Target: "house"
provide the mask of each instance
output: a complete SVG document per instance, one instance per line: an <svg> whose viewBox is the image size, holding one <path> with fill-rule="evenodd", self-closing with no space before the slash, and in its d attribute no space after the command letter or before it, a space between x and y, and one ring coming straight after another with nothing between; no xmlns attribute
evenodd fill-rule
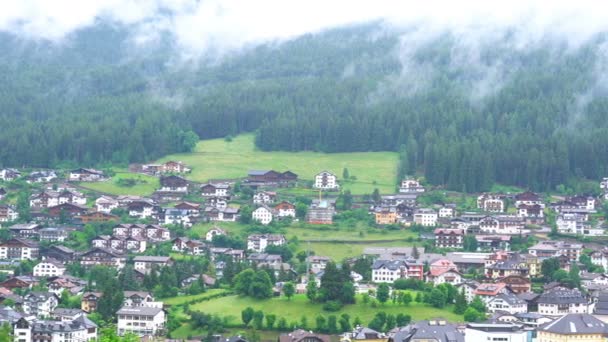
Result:
<svg viewBox="0 0 608 342"><path fill-rule="evenodd" d="M220 208L214 207L205 207L204 212L206 217L209 221L230 222L236 222L239 216L240 211L239 208L229 207Z"/></svg>
<svg viewBox="0 0 608 342"><path fill-rule="evenodd" d="M388 206L375 206L374 211L375 223L379 225L384 225L395 224L398 222L398 218L397 211L396 207Z"/></svg>
<svg viewBox="0 0 608 342"><path fill-rule="evenodd" d="M306 216L307 223L314 224L333 224L333 217L335 213L335 209L332 203L328 200L313 200L307 211Z"/></svg>
<svg viewBox="0 0 608 342"><path fill-rule="evenodd" d="M327 171L322 171L316 175L314 181L313 188L317 189L326 190L335 190L339 189L339 185L337 182L337 178L334 174Z"/></svg>
<svg viewBox="0 0 608 342"><path fill-rule="evenodd" d="M570 289L562 287L556 287L541 294L537 301L538 303L538 313L550 316L559 316L571 313L589 313L589 302L578 289Z"/></svg>
<svg viewBox="0 0 608 342"><path fill-rule="evenodd" d="M206 241L211 242L215 236L223 235L227 235L227 232L224 230L216 226L213 227L207 231L206 236Z"/></svg>
<svg viewBox="0 0 608 342"><path fill-rule="evenodd" d="M493 298L489 299L487 306L488 312L493 313L503 311L511 314L526 313L528 310L527 302L519 298L514 294L508 292L499 294Z"/></svg>
<svg viewBox="0 0 608 342"><path fill-rule="evenodd" d="M119 270L123 268L126 262L126 257L117 251L106 248L95 247L84 253L80 256L80 263L83 267L88 268L99 265L104 266L115 268Z"/></svg>
<svg viewBox="0 0 608 342"><path fill-rule="evenodd" d="M214 184L212 183L208 183L200 186L201 196L205 197L209 197L230 198L230 192L231 188L229 184L225 183L218 183Z"/></svg>
<svg viewBox="0 0 608 342"><path fill-rule="evenodd" d="M563 255L567 256L569 260L574 262L578 261L580 257L583 250L583 245L581 244L564 242L564 241L545 240L540 242L533 246L528 248L528 252L533 255L537 257L540 261L550 258L558 257ZM591 256L593 263L593 253Z"/></svg>
<svg viewBox="0 0 608 342"><path fill-rule="evenodd" d="M171 238L169 230L165 228L158 225L150 224L117 224L113 229L113 236L126 238L129 237L138 238L142 238L148 241L169 241Z"/></svg>
<svg viewBox="0 0 608 342"><path fill-rule="evenodd" d="M199 217L201 209L200 204L183 201L173 206L176 209L183 210L187 211L188 215L192 217Z"/></svg>
<svg viewBox="0 0 608 342"><path fill-rule="evenodd" d="M361 342L387 342L387 337L385 334L366 327L356 326L352 332L348 332L343 335L341 341L344 342L358 341Z"/></svg>
<svg viewBox="0 0 608 342"><path fill-rule="evenodd" d="M118 200L108 196L104 195L95 200L95 207L98 212L107 213L109 214L113 210L119 207L119 203Z"/></svg>
<svg viewBox="0 0 608 342"><path fill-rule="evenodd" d="M157 207L153 201L149 200L139 200L137 201L133 201L127 204L127 209L129 216L138 218L143 219L150 218L154 218L157 214Z"/></svg>
<svg viewBox="0 0 608 342"><path fill-rule="evenodd" d="M39 171L35 171L29 174L26 178L26 182L31 184L32 183L47 183L57 178L57 174L52 170L41 170Z"/></svg>
<svg viewBox="0 0 608 342"><path fill-rule="evenodd" d="M486 276L493 279L496 279L514 275L526 277L531 276L530 265L526 257L518 253L509 253L501 251L497 251L486 258L485 269Z"/></svg>
<svg viewBox="0 0 608 342"><path fill-rule="evenodd" d="M435 246L439 248L461 248L463 247L465 231L462 229L445 229L439 228L434 230L435 240Z"/></svg>
<svg viewBox="0 0 608 342"><path fill-rule="evenodd" d="M48 284L48 291L54 293L57 297L61 298L64 291L66 291L72 295L81 295L87 284L87 281L68 275L61 275L63 276L58 276L47 278Z"/></svg>
<svg viewBox="0 0 608 342"><path fill-rule="evenodd" d="M457 324L453 324L441 319L435 319L431 320L420 321L398 329L394 336L389 339L389 342L465 342L465 336L462 330L462 327Z"/></svg>
<svg viewBox="0 0 608 342"><path fill-rule="evenodd" d="M19 238L14 238L0 244L0 260L34 260L38 258L39 254L39 247L38 243L30 240Z"/></svg>
<svg viewBox="0 0 608 342"><path fill-rule="evenodd" d="M592 315L584 313L567 314L559 318L552 322L547 323L539 327L537 331L537 342L562 342L574 341L597 342L601 342L605 341L608 334L608 325Z"/></svg>
<svg viewBox="0 0 608 342"><path fill-rule="evenodd" d="M79 316L87 314L85 312L80 309L58 308L57 308L53 311L52 315L52 319L59 321L71 321L77 319Z"/></svg>
<svg viewBox="0 0 608 342"><path fill-rule="evenodd" d="M313 273L318 273L316 272L323 271L326 267L327 263L331 261L331 258L323 256L321 256L311 255L306 258L306 263L309 265L310 269Z"/></svg>
<svg viewBox="0 0 608 342"><path fill-rule="evenodd" d="M604 229L600 228L592 228L588 220L588 216L575 213L562 213L557 216L556 223L558 232L562 234L570 234L588 236L599 236L604 235Z"/></svg>
<svg viewBox="0 0 608 342"><path fill-rule="evenodd" d="M594 265L603 267L605 271L606 270L608 269L608 248L602 248L604 249L594 251L589 255L591 260L591 263Z"/></svg>
<svg viewBox="0 0 608 342"><path fill-rule="evenodd" d="M446 204L439 208L438 213L438 217L441 218L453 218L456 214L456 205L454 204Z"/></svg>
<svg viewBox="0 0 608 342"><path fill-rule="evenodd" d="M276 192L264 191L258 191L260 192L256 192L253 196L253 203L256 204L268 204L273 203L276 199Z"/></svg>
<svg viewBox="0 0 608 342"><path fill-rule="evenodd" d="M402 180L402 181L399 188L399 192L402 193L422 193L426 190L425 189L420 183L418 180L413 179L408 179Z"/></svg>
<svg viewBox="0 0 608 342"><path fill-rule="evenodd" d="M240 250L229 248L214 247L209 249L211 256L214 261L218 259L218 258L225 257L229 258L236 262L239 262L245 259L245 252L244 250Z"/></svg>
<svg viewBox="0 0 608 342"><path fill-rule="evenodd" d="M66 271L66 267L63 264L56 260L50 259L46 259L37 264L33 269L33 275L37 277L46 277L44 278L59 276L63 275Z"/></svg>
<svg viewBox="0 0 608 342"><path fill-rule="evenodd" d="M102 181L106 179L105 174L101 171L93 169L87 168L79 168L69 172L68 181L81 182L91 182Z"/></svg>
<svg viewBox="0 0 608 342"><path fill-rule="evenodd" d="M477 250L480 251L509 251L510 249L511 236L507 235L474 235L478 246Z"/></svg>
<svg viewBox="0 0 608 342"><path fill-rule="evenodd" d="M520 217L508 215L500 215L496 216L487 216L480 220L479 225L480 231L486 234L496 234L513 235L520 234L524 228L524 220Z"/></svg>
<svg viewBox="0 0 608 342"><path fill-rule="evenodd" d="M21 177L21 173L18 170L14 169L8 168L6 169L1 169L0 172L0 180L7 182L13 181L20 177Z"/></svg>
<svg viewBox="0 0 608 342"><path fill-rule="evenodd" d="M526 191L526 192L518 194L514 197L515 205L515 207L519 207L522 205L540 205L544 209L545 205L539 195L535 193L530 191Z"/></svg>
<svg viewBox="0 0 608 342"><path fill-rule="evenodd" d="M508 293L509 291L505 283L480 283L477 287L473 292L473 296L479 296L486 304L495 297L500 294Z"/></svg>
<svg viewBox="0 0 608 342"><path fill-rule="evenodd" d="M134 269L143 273L147 274L154 268L170 267L173 263L173 261L170 257L164 256L135 256L133 260L134 262Z"/></svg>
<svg viewBox="0 0 608 342"><path fill-rule="evenodd" d="M428 208L419 208L414 213L414 224L421 225L427 227L432 227L437 225L438 215L436 211L432 209Z"/></svg>
<svg viewBox="0 0 608 342"><path fill-rule="evenodd" d="M123 296L124 300L123 301L123 306L135 307L142 306L152 307L156 306L156 302L154 302L154 298L151 293L143 291L124 291Z"/></svg>
<svg viewBox="0 0 608 342"><path fill-rule="evenodd" d="M510 323L500 323L489 322L485 323L467 323L464 334L466 342L485 341L498 341L521 342L527 342L532 340L532 332L524 328L524 324Z"/></svg>
<svg viewBox="0 0 608 342"><path fill-rule="evenodd" d="M192 170L186 166L183 162L179 161L168 161L162 164L148 164L142 165L142 171L148 173L156 175L156 174L167 173L187 173Z"/></svg>
<svg viewBox="0 0 608 342"><path fill-rule="evenodd" d="M274 210L269 207L265 205L263 205L252 211L252 220L260 223L264 225L268 224L272 221L275 214Z"/></svg>
<svg viewBox="0 0 608 342"><path fill-rule="evenodd" d="M501 213L505 211L505 202L502 196L486 193L485 193L477 197L477 208L486 212L490 212Z"/></svg>
<svg viewBox="0 0 608 342"><path fill-rule="evenodd" d="M462 282L462 274L454 268L452 269L447 269L431 270L427 275L427 282L432 282L435 286L445 283L449 284L456 285Z"/></svg>
<svg viewBox="0 0 608 342"><path fill-rule="evenodd" d="M9 231L10 231L12 236L23 238L30 238L38 236L38 231L43 227L39 224L33 223L24 223L22 224L16 224L9 227Z"/></svg>
<svg viewBox="0 0 608 342"><path fill-rule="evenodd" d="M292 171L279 172L272 170L250 170L245 183L249 184L251 186L256 187L262 185L269 185L286 186L297 181L298 177L296 173L290 172Z"/></svg>
<svg viewBox="0 0 608 342"><path fill-rule="evenodd" d="M157 191L164 192L169 192L188 193L188 181L181 177L173 175L168 176L162 176L160 179L160 187Z"/></svg>
<svg viewBox="0 0 608 342"><path fill-rule="evenodd" d="M278 342L330 342L330 335L316 334L305 330L299 329L289 333L283 333L278 337Z"/></svg>
<svg viewBox="0 0 608 342"><path fill-rule="evenodd" d="M260 253L264 252L267 246L281 246L286 244L286 239L284 235L276 234L255 234L249 236L247 240L247 249L253 251Z"/></svg>
<svg viewBox="0 0 608 342"><path fill-rule="evenodd" d="M44 258L49 258L57 260L63 263L68 263L74 261L76 257L76 252L70 248L60 245L56 245L43 249L39 254Z"/></svg>
<svg viewBox="0 0 608 342"><path fill-rule="evenodd" d="M283 265L281 256L276 254L260 253L252 253L246 258L250 263L259 267L266 266L270 268L274 268L276 266L281 266Z"/></svg>
<svg viewBox="0 0 608 342"><path fill-rule="evenodd" d="M527 223L532 224L542 224L544 221L544 209L540 204L529 205L523 204L517 207L517 216L524 218Z"/></svg>
<svg viewBox="0 0 608 342"><path fill-rule="evenodd" d="M167 208L163 210L162 220L163 224L168 225L181 225L187 228L192 226L194 220L190 215L190 211L183 209Z"/></svg>
<svg viewBox="0 0 608 342"><path fill-rule="evenodd" d="M532 291L531 282L528 277L513 275L497 279L497 282L505 283L508 289L515 294L527 293Z"/></svg>
<svg viewBox="0 0 608 342"><path fill-rule="evenodd" d="M575 207L577 209L584 209L590 211L595 211L597 206L598 202L596 198L590 195L578 195L574 196L570 196L566 197L565 202L572 203Z"/></svg>
<svg viewBox="0 0 608 342"><path fill-rule="evenodd" d="M296 209L295 205L291 203L286 201L282 201L274 207L274 210L278 217L281 218L290 217L295 218L296 216Z"/></svg>
<svg viewBox="0 0 608 342"><path fill-rule="evenodd" d="M45 321L41 320L29 321L24 318L19 319L14 325L13 334L16 336L15 341L23 342L36 341L70 342L83 341L96 341L98 337L98 329L96 324L83 315L80 315L71 320L51 321Z"/></svg>
<svg viewBox="0 0 608 342"><path fill-rule="evenodd" d="M16 220L20 217L15 207L11 205L8 205L0 204L0 223L3 222L11 222Z"/></svg>
<svg viewBox="0 0 608 342"><path fill-rule="evenodd" d="M415 193L400 193L393 195L381 195L381 204L386 205L393 206L397 206L401 204L404 204L410 207L416 207L416 200L419 194Z"/></svg>
<svg viewBox="0 0 608 342"><path fill-rule="evenodd" d="M48 213L50 217L58 218L64 216L70 217L74 217L86 214L89 210L87 207L75 204L69 203L65 203L54 206L48 208Z"/></svg>
<svg viewBox="0 0 608 342"><path fill-rule="evenodd" d="M34 315L40 318L46 317L50 317L52 312L53 312L59 303L59 301L56 295L50 292L31 292L24 296L23 307L23 312L30 315Z"/></svg>
<svg viewBox="0 0 608 342"><path fill-rule="evenodd" d="M58 228L51 227L47 228L43 228L38 231L38 235L41 242L43 241L48 242L64 242L68 235L68 231L64 228Z"/></svg>
<svg viewBox="0 0 608 342"><path fill-rule="evenodd" d="M471 303L473 300L475 296L474 292L480 284L476 281L472 280L463 280L461 283L456 285L456 287L459 293L463 292L465 296L467 303Z"/></svg>
<svg viewBox="0 0 608 342"><path fill-rule="evenodd" d="M97 307L97 304L103 293L99 292L87 292L82 295L81 302L81 309L86 312L89 313L96 311Z"/></svg>
<svg viewBox="0 0 608 342"><path fill-rule="evenodd" d="M413 278L422 280L424 276L424 266L422 262L412 259L376 259L372 265L372 281L376 283L393 283L395 280L403 278Z"/></svg>
<svg viewBox="0 0 608 342"><path fill-rule="evenodd" d="M172 250L178 252L190 254L195 255L202 255L206 249L206 245L204 242L197 240L192 240L188 238L184 237L179 237L173 240Z"/></svg>
<svg viewBox="0 0 608 342"><path fill-rule="evenodd" d="M117 319L117 334L120 336L130 333L140 336L148 335L157 336L163 335L165 331L166 316L164 310L161 308L141 306L134 307L124 306L116 313Z"/></svg>
<svg viewBox="0 0 608 342"><path fill-rule="evenodd" d="M30 289L34 286L39 285L39 279L35 277L31 276L15 276L8 279L1 283L0 282L0 287L5 288L11 290L19 288L20 289Z"/></svg>

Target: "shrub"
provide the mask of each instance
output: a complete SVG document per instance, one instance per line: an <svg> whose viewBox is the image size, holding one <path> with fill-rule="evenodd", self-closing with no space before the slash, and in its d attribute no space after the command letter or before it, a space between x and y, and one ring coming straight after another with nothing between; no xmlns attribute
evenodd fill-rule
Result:
<svg viewBox="0 0 608 342"><path fill-rule="evenodd" d="M323 310L331 312L335 312L340 310L343 306L341 302L337 301L329 301L323 305Z"/></svg>

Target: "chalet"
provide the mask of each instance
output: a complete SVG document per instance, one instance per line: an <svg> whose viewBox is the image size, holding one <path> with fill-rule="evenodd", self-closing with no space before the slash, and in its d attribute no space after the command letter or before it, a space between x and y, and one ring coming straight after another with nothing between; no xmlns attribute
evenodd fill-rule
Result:
<svg viewBox="0 0 608 342"><path fill-rule="evenodd" d="M10 231L12 236L23 238L30 238L38 236L38 231L43 227L39 224L33 223L24 223L22 224L16 224L9 227L9 231Z"/></svg>
<svg viewBox="0 0 608 342"><path fill-rule="evenodd" d="M393 283L395 280L403 278L413 278L422 280L424 276L423 263L412 259L396 259L394 260L378 259L372 264L372 281L376 283Z"/></svg>
<svg viewBox="0 0 608 342"><path fill-rule="evenodd" d="M486 304L494 298L500 294L504 294L508 293L508 289L504 283L480 283L477 287L473 292L473 296L479 296Z"/></svg>
<svg viewBox="0 0 608 342"><path fill-rule="evenodd" d="M47 183L57 178L57 174L52 170L42 170L38 171L35 171L26 176L26 182L31 184L32 183Z"/></svg>
<svg viewBox="0 0 608 342"><path fill-rule="evenodd" d="M403 224L410 226L413 221L414 214L415 210L415 207L410 206L404 203L401 203L395 206L395 207L397 214L398 221Z"/></svg>
<svg viewBox="0 0 608 342"><path fill-rule="evenodd" d="M465 233L463 229L444 229L440 228L434 230L435 240L435 246L439 248L462 248L463 246Z"/></svg>
<svg viewBox="0 0 608 342"><path fill-rule="evenodd" d="M60 204L69 203L79 205L86 205L86 197L81 193L74 190L69 189L65 189L61 191L46 190L40 193L32 195L30 199L30 206L36 208L49 208Z"/></svg>
<svg viewBox="0 0 608 342"><path fill-rule="evenodd" d="M46 259L34 266L33 271L33 275L36 277L43 277L45 278L63 275L66 271L66 267L58 261L53 259Z"/></svg>
<svg viewBox="0 0 608 342"><path fill-rule="evenodd" d="M211 183L207 183L200 186L201 196L206 197L210 197L229 198L231 189L230 185L226 183L217 183L215 184Z"/></svg>
<svg viewBox="0 0 608 342"><path fill-rule="evenodd" d="M513 275L511 275L506 277L500 278L497 281L501 283L505 283L508 289L512 292L516 294L531 292L531 282L528 277Z"/></svg>
<svg viewBox="0 0 608 342"><path fill-rule="evenodd" d="M558 257L561 255L567 256L569 260L573 262L577 262L581 255L583 248L583 244L571 243L560 241L546 240L540 242L533 246L528 249L529 253L537 257L541 261L545 259L550 258Z"/></svg>
<svg viewBox="0 0 608 342"><path fill-rule="evenodd" d="M445 269L431 270L427 275L427 282L431 282L436 286L440 284L446 283L456 285L462 282L462 275L459 271L455 269Z"/></svg>
<svg viewBox="0 0 608 342"><path fill-rule="evenodd" d="M11 205L4 205L0 204L0 223L5 222L11 222L16 220L20 217L15 207Z"/></svg>
<svg viewBox="0 0 608 342"><path fill-rule="evenodd" d="M474 299L475 295L474 293L477 288L477 287L481 284L476 281L472 280L467 280L463 279L461 283L456 285L456 287L459 293L464 293L467 303L471 303Z"/></svg>
<svg viewBox="0 0 608 342"><path fill-rule="evenodd" d="M487 216L482 219L479 223L479 227L482 232L488 234L503 234L510 235L521 234L524 227L524 222L522 218L516 216L504 215L499 215L497 216Z"/></svg>
<svg viewBox="0 0 608 342"><path fill-rule="evenodd" d="M8 169L1 169L0 172L0 180L7 182L13 181L20 177L21 177L21 173L18 170L14 169L6 168Z"/></svg>
<svg viewBox="0 0 608 342"><path fill-rule="evenodd" d="M233 260L233 261L238 262L244 260L245 254L246 253L242 250L238 250L229 248L223 248L215 247L209 249L211 256L213 260L216 260L221 257L227 257Z"/></svg>
<svg viewBox="0 0 608 342"><path fill-rule="evenodd" d="M531 205L523 204L517 207L517 216L524 218L527 223L534 224L540 224L544 223L544 208L537 204Z"/></svg>
<svg viewBox="0 0 608 342"><path fill-rule="evenodd" d="M164 176L160 178L160 189L157 191L164 192L171 192L188 193L188 181L181 177L173 175L168 176Z"/></svg>
<svg viewBox="0 0 608 342"><path fill-rule="evenodd" d="M253 251L260 253L264 252L267 246L281 246L286 244L285 236L278 234L255 234L249 236L247 240L247 249Z"/></svg>
<svg viewBox="0 0 608 342"><path fill-rule="evenodd" d="M207 231L206 236L206 241L211 242L215 236L226 235L227 235L227 232L224 230L216 226L213 227Z"/></svg>
<svg viewBox="0 0 608 342"><path fill-rule="evenodd" d="M593 227L588 220L588 215L584 214L572 213L562 213L557 216L556 223L557 228L558 232L562 234L566 234L588 236L600 236L605 234L605 230L600 226Z"/></svg>
<svg viewBox="0 0 608 342"><path fill-rule="evenodd" d="M538 303L538 313L549 316L559 316L574 313L588 313L590 303L578 289L570 289L562 287L556 287L541 294L537 301Z"/></svg>
<svg viewBox="0 0 608 342"><path fill-rule="evenodd" d="M60 245L56 245L43 249L39 254L44 258L51 258L59 261L63 263L67 263L71 262L75 260L77 255L75 251L67 247Z"/></svg>
<svg viewBox="0 0 608 342"><path fill-rule="evenodd" d="M526 313L528 310L526 302L515 295L507 292L499 294L493 298L489 299L487 306L488 312L495 313L501 311L508 312L509 314Z"/></svg>
<svg viewBox="0 0 608 342"><path fill-rule="evenodd" d="M119 207L127 207L129 203L140 201L151 201L153 200L144 197L132 195L121 195L116 197L116 199L119 203Z"/></svg>
<svg viewBox="0 0 608 342"><path fill-rule="evenodd" d="M330 335L316 334L305 330L299 329L289 333L284 333L280 335L277 342L330 342ZM237 342L235 341L229 341L232 342ZM245 340L241 342L246 342Z"/></svg>
<svg viewBox="0 0 608 342"><path fill-rule="evenodd" d="M154 268L169 267L173 265L173 261L170 257L162 256L135 256L133 260L134 262L134 269L147 275Z"/></svg>
<svg viewBox="0 0 608 342"><path fill-rule="evenodd" d="M277 265L282 266L282 259L280 255L271 254L263 253L251 253L247 258L248 261L257 266L267 266L271 267Z"/></svg>
<svg viewBox="0 0 608 342"><path fill-rule="evenodd" d="M50 227L48 228L43 228L38 231L39 240L42 242L61 242L65 241L68 236L68 231L64 228L60 228Z"/></svg>
<svg viewBox="0 0 608 342"><path fill-rule="evenodd" d="M443 218L451 218L455 217L456 213L456 205L454 204L446 204L439 208L438 212L438 216L440 219Z"/></svg>
<svg viewBox="0 0 608 342"><path fill-rule="evenodd" d="M84 215L88 212L89 209L87 207L75 204L69 203L64 203L48 208L48 213L50 217L58 218L65 214L68 217L74 217Z"/></svg>
<svg viewBox="0 0 608 342"><path fill-rule="evenodd" d="M595 211L596 209L597 204L597 200L595 197L588 195L575 195L577 196L572 196L566 197L565 201L571 203L578 209L583 209L591 211Z"/></svg>
<svg viewBox="0 0 608 342"><path fill-rule="evenodd" d="M310 270L315 273L322 271L326 268L327 263L331 261L331 258L328 257L311 255L306 258L306 263L310 266Z"/></svg>
<svg viewBox="0 0 608 342"><path fill-rule="evenodd" d="M138 201L133 201L128 204L127 209L130 217L135 217L143 219L150 218L154 218L158 213L158 209L156 205L152 201L148 200L142 200Z"/></svg>
<svg viewBox="0 0 608 342"><path fill-rule="evenodd" d="M518 207L522 205L540 205L544 209L545 205L539 195L533 192L528 191L520 194L517 194L514 199L515 201L515 207Z"/></svg>
<svg viewBox="0 0 608 342"><path fill-rule="evenodd" d="M61 276L57 276L51 277L47 279L48 283L48 291L54 293L57 297L61 298L65 290L71 295L77 295L82 294L84 289L85 289L88 281L81 279L68 275L63 275Z"/></svg>
<svg viewBox="0 0 608 342"><path fill-rule="evenodd" d="M478 246L477 251L488 251L492 252L501 250L505 251L509 251L511 242L511 236L507 235L474 235Z"/></svg>
<svg viewBox="0 0 608 342"><path fill-rule="evenodd" d="M379 225L383 225L396 224L398 221L397 211L396 207L386 206L376 206L374 209L374 213L375 223Z"/></svg>
<svg viewBox="0 0 608 342"><path fill-rule="evenodd" d="M163 209L163 214L161 218L161 222L166 225L181 225L185 227L191 227L193 224L194 218L190 216L190 212L188 210L184 209L168 208Z"/></svg>
<svg viewBox="0 0 608 342"><path fill-rule="evenodd" d="M24 296L23 309L25 314L37 316L39 318L50 317L52 313L58 305L59 301L58 297L54 294L50 292L31 292Z"/></svg>
<svg viewBox="0 0 608 342"><path fill-rule="evenodd" d="M74 217L74 219L79 221L83 224L91 223L92 222L104 222L117 221L121 218L118 216L102 212L88 212L88 213Z"/></svg>
<svg viewBox="0 0 608 342"><path fill-rule="evenodd" d="M292 171L279 172L272 170L250 170L246 182L247 183L252 186L265 185L271 185L284 186L297 181L298 177L296 173L290 172Z"/></svg>
<svg viewBox="0 0 608 342"><path fill-rule="evenodd" d="M94 247L88 251L83 253L80 257L80 263L84 268L89 268L100 265L115 268L119 270L123 268L126 262L126 257L117 251L111 250L112 249Z"/></svg>
<svg viewBox="0 0 608 342"><path fill-rule="evenodd" d="M84 312L90 313L96 311L97 307L97 305L102 296L102 292L85 292L81 298L81 310L86 311Z"/></svg>
<svg viewBox="0 0 608 342"><path fill-rule="evenodd" d="M106 179L105 174L101 171L93 169L87 168L79 168L69 172L68 180L76 182L89 182L102 181Z"/></svg>
<svg viewBox="0 0 608 342"><path fill-rule="evenodd" d="M162 308L148 307L143 306L137 307L125 307L116 312L117 320L117 334L120 336L130 333L141 336L145 335L154 336L162 334L165 328L166 320L166 316L165 312Z"/></svg>
<svg viewBox="0 0 608 342"><path fill-rule="evenodd" d="M39 247L38 243L30 240L19 238L14 238L0 244L0 260L34 260L38 258L39 254Z"/></svg>
<svg viewBox="0 0 608 342"><path fill-rule="evenodd" d="M381 204L391 206L399 206L400 204L404 204L410 207L416 207L416 200L419 194L413 193L399 193L401 194L389 195L381 195Z"/></svg>
<svg viewBox="0 0 608 342"><path fill-rule="evenodd" d="M204 242L197 240L192 240L188 238L184 237L178 237L172 241L172 250L178 252L190 254L195 255L202 255L206 249L206 245Z"/></svg>
<svg viewBox="0 0 608 342"><path fill-rule="evenodd" d="M500 213L505 211L505 201L501 195L497 195L485 193L477 197L477 208L486 212L493 212Z"/></svg>
<svg viewBox="0 0 608 342"><path fill-rule="evenodd" d="M144 306L148 307L149 306L154 306L154 298L151 293L144 291L124 291L123 296L124 300L123 301L123 306L137 307Z"/></svg>
<svg viewBox="0 0 608 342"><path fill-rule="evenodd" d="M252 211L252 220L255 221L259 222L261 224L266 225L270 223L276 215L275 210L265 205L263 205Z"/></svg>
<svg viewBox="0 0 608 342"><path fill-rule="evenodd" d="M425 189L417 180L413 179L406 179L401 182L399 189L399 193L422 193L426 190Z"/></svg>
<svg viewBox="0 0 608 342"><path fill-rule="evenodd" d="M108 196L104 195L95 200L95 207L98 212L107 213L111 213L111 211L119 207L119 203L118 200Z"/></svg>
<svg viewBox="0 0 608 342"><path fill-rule="evenodd" d="M307 222L311 224L333 224L333 217L335 213L335 210L332 204L327 200L323 200L319 201L317 200L312 202L308 209L306 216Z"/></svg>
<svg viewBox="0 0 608 342"><path fill-rule="evenodd" d="M221 210L227 208L228 204L227 198L219 197L206 197L205 200L205 207L208 207L217 208Z"/></svg>
<svg viewBox="0 0 608 342"><path fill-rule="evenodd" d="M334 174L327 171L322 171L316 175L314 181L313 188L317 189L326 190L335 190L339 189L339 185L337 182L337 178Z"/></svg>
<svg viewBox="0 0 608 342"><path fill-rule="evenodd" d="M35 286L39 284L39 279L35 277L31 276L16 276L8 279L1 283L0 282L0 287L5 288L11 290L18 288L23 289L30 289Z"/></svg>
<svg viewBox="0 0 608 342"><path fill-rule="evenodd" d="M428 208L419 208L414 213L414 224L421 225L427 227L432 227L437 225L438 215L436 211L432 209Z"/></svg>
<svg viewBox="0 0 608 342"><path fill-rule="evenodd" d="M236 222L239 216L239 208L228 207L222 208L210 207L206 207L204 211L206 217L209 221L230 222Z"/></svg>
<svg viewBox="0 0 608 342"><path fill-rule="evenodd" d="M256 192L253 196L253 203L256 204L268 204L273 203L276 199L276 192L264 191L258 191L260 192Z"/></svg>
<svg viewBox="0 0 608 342"><path fill-rule="evenodd" d="M488 257L486 261L485 271L488 278L496 279L511 276L517 276L530 277L530 266L526 259L521 254L517 253L496 252Z"/></svg>
<svg viewBox="0 0 608 342"><path fill-rule="evenodd" d="M200 216L200 213L201 209L200 204L188 202L183 201L175 205L174 206L175 209L184 210L188 211L188 216L192 217L196 217Z"/></svg>
<svg viewBox="0 0 608 342"><path fill-rule="evenodd" d="M169 241L171 238L169 230L160 226L152 224L117 224L113 229L113 235L119 237L128 237L143 238L149 241Z"/></svg>
<svg viewBox="0 0 608 342"><path fill-rule="evenodd" d="M274 210L279 218L290 217L295 218L296 216L296 210L295 205L291 203L286 201L282 201L274 207Z"/></svg>

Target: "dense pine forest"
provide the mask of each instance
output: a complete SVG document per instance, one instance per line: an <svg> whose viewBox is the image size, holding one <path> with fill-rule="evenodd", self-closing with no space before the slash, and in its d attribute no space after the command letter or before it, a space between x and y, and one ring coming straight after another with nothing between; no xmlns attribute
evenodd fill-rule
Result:
<svg viewBox="0 0 608 342"><path fill-rule="evenodd" d="M601 35L577 48L567 48L559 40L544 40L522 50L508 34L472 50L448 34L414 44L405 33L387 29L376 23L308 35L283 43L258 46L212 61L182 62L175 55L173 42L167 37L153 45L134 46L127 27L101 25L76 32L62 42L29 41L7 34L0 35L0 165L49 167L53 166L119 164L148 161L173 152L190 151L198 138L205 139L256 131L256 145L263 150L344 152L357 151L400 151L401 157L400 174L423 172L430 183L444 185L453 190L484 191L497 182L544 191L580 178L597 179L608 174L608 102L601 84L606 38Z"/></svg>

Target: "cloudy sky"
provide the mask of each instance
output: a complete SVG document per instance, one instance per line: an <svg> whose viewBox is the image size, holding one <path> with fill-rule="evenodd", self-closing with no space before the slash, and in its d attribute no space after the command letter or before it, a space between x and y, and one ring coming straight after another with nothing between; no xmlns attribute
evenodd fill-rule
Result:
<svg viewBox="0 0 608 342"><path fill-rule="evenodd" d="M574 45L580 44L596 32L608 30L608 2L599 0L557 0L547 1L521 0L499 1L475 0L428 0L424 1L396 0L305 0L56 0L0 1L0 30L12 32L28 38L62 41L73 31L93 25L100 20L131 25L136 29L135 42L143 43L154 40L160 32L170 32L180 47L188 54L197 55L212 49L235 50L248 44L287 39L333 27L376 20L382 20L392 27L420 26L430 33L446 31L490 34L507 28L519 32L522 46L548 36L556 36L565 38Z"/></svg>

